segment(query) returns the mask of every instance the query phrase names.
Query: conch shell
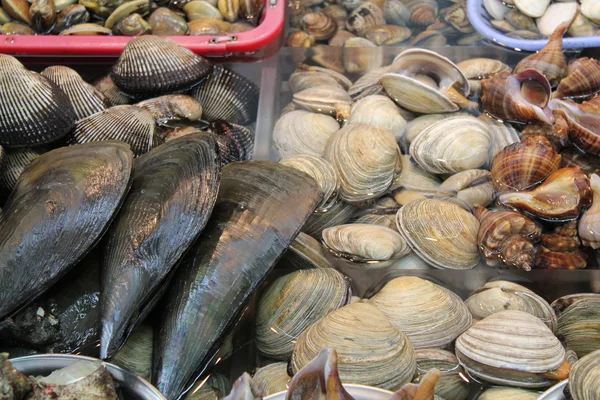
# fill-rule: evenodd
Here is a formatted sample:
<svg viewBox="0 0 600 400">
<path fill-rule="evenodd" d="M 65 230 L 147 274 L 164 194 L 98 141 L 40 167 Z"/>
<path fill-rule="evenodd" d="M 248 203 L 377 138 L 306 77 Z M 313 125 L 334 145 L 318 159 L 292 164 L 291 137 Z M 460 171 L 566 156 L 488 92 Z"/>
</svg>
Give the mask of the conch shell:
<svg viewBox="0 0 600 400">
<path fill-rule="evenodd" d="M 549 269 L 567 269 L 572 270 L 585 268 L 587 265 L 587 258 L 584 252 L 580 248 L 581 243 L 577 235 L 577 221 L 571 221 L 564 225 L 557 227 L 552 234 L 543 234 L 541 244 L 536 263 L 538 267 Z"/>
<path fill-rule="evenodd" d="M 600 90 L 600 61 L 595 59 L 586 57 L 577 59 L 571 62 L 568 67 L 568 76 L 560 82 L 553 96 L 555 98 L 576 97 L 582 97 L 594 95 Z"/>
<path fill-rule="evenodd" d="M 579 225 L 578 232 L 584 246 L 587 246 L 596 249 L 600 248 L 600 176 L 596 174 L 592 174 L 590 181 L 591 187 L 593 191 L 593 201 L 591 206 L 583 215 L 579 221 Z"/>
<path fill-rule="evenodd" d="M 557 117 L 557 123 L 559 117 L 563 119 L 568 128 L 568 136 L 575 146 L 588 153 L 600 155 L 600 102 L 596 101 L 590 101 L 579 104 L 569 100 L 561 100 L 555 99 L 550 102 L 550 107 L 554 112 Z"/>
</svg>

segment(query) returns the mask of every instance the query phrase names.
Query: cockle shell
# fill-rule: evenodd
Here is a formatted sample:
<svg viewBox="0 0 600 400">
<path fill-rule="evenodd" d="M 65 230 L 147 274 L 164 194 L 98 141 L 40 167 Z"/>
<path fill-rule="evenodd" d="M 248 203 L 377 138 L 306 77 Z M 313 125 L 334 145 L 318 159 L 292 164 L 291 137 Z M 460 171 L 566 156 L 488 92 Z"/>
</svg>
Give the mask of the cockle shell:
<svg viewBox="0 0 600 400">
<path fill-rule="evenodd" d="M 506 72 L 512 72 L 512 68 L 499 60 L 490 58 L 472 58 L 474 59 L 469 59 L 456 64 L 463 74 L 468 79 L 474 79 L 478 80 L 487 79 L 497 73 Z"/>
<path fill-rule="evenodd" d="M 13 190 L 19 177 L 29 163 L 47 151 L 46 149 L 36 147 L 32 148 L 24 148 L 14 149 L 7 151 L 3 151 L 3 158 L 0 170 L 0 187 L 8 194 Z"/>
<path fill-rule="evenodd" d="M 372 95 L 363 98 L 358 101 L 352 106 L 350 119 L 347 123 L 359 123 L 369 125 L 379 129 L 387 130 L 399 141 L 403 136 L 406 130 L 407 122 L 402 116 L 397 106 L 387 96 L 377 95 Z"/>
<path fill-rule="evenodd" d="M 568 376 L 569 366 L 564 366 L 566 354 L 562 345 L 552 332 L 540 319 L 526 312 L 515 310 L 508 310 L 493 314 L 476 323 L 456 340 L 456 354 L 461 363 L 471 375 L 496 384 L 528 388 L 542 388 L 552 385 L 552 379 L 560 380 Z"/>
<path fill-rule="evenodd" d="M 598 381 L 600 374 L 600 350 L 597 350 L 583 357 L 575 363 L 569 377 L 569 391 L 574 400 L 592 400 L 600 397 L 600 386 L 598 385 Z"/>
<path fill-rule="evenodd" d="M 425 374 L 433 368 L 440 370 L 441 376 L 435 386 L 435 394 L 445 399 L 462 400 L 466 400 L 470 391 L 470 383 L 461 376 L 464 372 L 455 355 L 449 351 L 438 349 L 422 349 L 416 350 L 417 360 L 417 374 L 413 380 L 416 384 L 421 381 Z"/>
<path fill-rule="evenodd" d="M 587 210 L 585 212 L 579 221 L 578 234 L 582 241 L 583 245 L 596 249 L 600 248 L 600 176 L 596 174 L 591 175 L 590 183 L 593 194 L 593 201 L 591 207 Z"/>
<path fill-rule="evenodd" d="M 327 145 L 325 157 L 333 166 L 340 181 L 340 198 L 345 201 L 353 203 L 358 203 L 377 198 L 384 194 L 389 188 L 401 169 L 400 156 L 400 150 L 393 135 L 386 131 L 362 124 L 350 124 L 333 134 Z"/>
<path fill-rule="evenodd" d="M 487 207 L 492 202 L 495 195 L 495 191 L 491 182 L 492 178 L 490 171 L 479 169 L 472 169 L 456 173 L 444 181 L 439 187 L 437 192 L 437 196 L 451 202 L 455 203 L 468 210 L 470 210 L 477 206 Z"/>
<path fill-rule="evenodd" d="M 346 22 L 346 29 L 357 36 L 363 36 L 370 29 L 379 25 L 385 25 L 385 20 L 381 8 L 370 1 L 366 1 L 352 11 Z"/>
<path fill-rule="evenodd" d="M 525 14 L 533 18 L 539 18 L 544 14 L 550 3 L 550 0 L 533 0 L 535 1 L 527 0 L 514 0 L 515 7 Z"/>
<path fill-rule="evenodd" d="M 577 234 L 577 221 L 571 221 L 563 225 L 556 227 L 552 233 L 543 234 L 539 251 L 536 261 L 537 266 L 541 268 L 552 269 L 584 269 L 587 265 L 587 256 L 580 248 L 581 243 Z"/>
<path fill-rule="evenodd" d="M 491 136 L 487 125 L 480 120 L 472 116 L 456 116 L 438 122 L 422 131 L 410 144 L 410 154 L 419 166 L 425 171 L 436 174 L 447 173 L 453 173 L 481 167 L 486 161 L 491 144 Z"/>
<path fill-rule="evenodd" d="M 286 391 L 292 378 L 287 374 L 287 362 L 276 362 L 257 369 L 254 374 L 253 379 L 258 387 L 261 389 L 265 397 L 279 392 Z"/>
<path fill-rule="evenodd" d="M 313 323 L 337 309 L 347 304 L 351 296 L 350 283 L 339 271 L 329 268 L 296 271 L 277 279 L 267 288 L 260 298 L 257 306 L 256 327 L 256 343 L 259 351 L 266 357 L 279 360 L 286 360 L 291 356 L 298 336 Z"/>
<path fill-rule="evenodd" d="M 338 87 L 330 86 L 324 87 L 313 87 L 294 94 L 293 101 L 297 106 L 307 110 L 333 116 L 340 120 L 347 119 L 350 115 L 352 100 L 346 91 Z"/>
<path fill-rule="evenodd" d="M 446 201 L 434 199 L 425 199 L 411 202 L 402 207 L 398 212 L 397 217 L 398 230 L 415 253 L 435 267 L 443 269 L 468 269 L 473 268 L 479 263 L 480 259 L 477 243 L 477 235 L 479 228 L 479 223 L 473 215 L 457 205 Z"/>
<path fill-rule="evenodd" d="M 531 189 L 543 182 L 549 175 L 561 167 L 562 158 L 554 149 L 548 140 L 542 136 L 528 136 L 522 142 L 513 144 L 506 147 L 494 157 L 491 170 L 493 180 L 493 184 L 497 191 L 501 192 L 508 191 L 521 191 Z"/>
<path fill-rule="evenodd" d="M 492 387 L 485 390 L 478 398 L 478 400 L 537 400 L 541 393 L 534 391 L 515 388 L 503 387 Z"/>
<path fill-rule="evenodd" d="M 526 312 L 537 317 L 542 321 L 554 332 L 557 325 L 557 318 L 553 309 L 544 299 L 525 287 L 512 282 L 502 280 L 489 282 L 474 291 L 465 303 L 472 315 L 475 322 L 483 319 L 492 314 L 507 310 L 517 310 Z"/>
<path fill-rule="evenodd" d="M 306 154 L 320 157 L 324 156 L 327 143 L 330 137 L 341 128 L 335 119 L 329 116 L 301 110 L 297 110 L 285 114 L 281 116 L 274 127 L 273 138 L 276 147 L 282 157 L 288 157 L 300 154 Z"/>
<path fill-rule="evenodd" d="M 327 40 L 333 36 L 337 30 L 337 24 L 332 18 L 321 12 L 314 13 L 309 13 L 303 16 L 301 21 L 301 25 L 304 30 L 310 34 L 317 40 Z"/>
<path fill-rule="evenodd" d="M 600 104 L 590 101 L 579 104 L 569 100 L 560 100 L 556 99 L 551 101 L 550 106 L 557 117 L 557 123 L 559 118 L 563 118 L 567 126 L 569 138 L 574 145 L 587 153 L 598 155 L 600 154 L 600 136 L 599 132 L 600 120 Z"/>
<path fill-rule="evenodd" d="M 498 204 L 526 211 L 542 219 L 553 221 L 566 221 L 578 218 L 582 207 L 589 205 L 593 199 L 589 179 L 578 167 L 560 169 L 554 172 L 539 186 L 531 191 L 527 191 L 503 194 L 498 199 Z"/>
<path fill-rule="evenodd" d="M 420 278 L 414 277 L 400 277 L 390 281 L 374 296 L 368 302 L 374 305 L 387 316 L 392 324 L 407 335 L 412 345 L 417 349 L 433 347 L 442 347 L 452 342 L 457 337 L 471 326 L 472 317 L 460 298 L 452 292 L 442 287 Z"/>
<path fill-rule="evenodd" d="M 584 297 L 576 301 L 558 315 L 558 322 L 556 334 L 566 345 L 569 349 L 575 351 L 578 357 L 583 357 L 592 352 L 600 349 L 600 298 L 594 297 Z"/>
<path fill-rule="evenodd" d="M 582 97 L 594 95 L 600 90 L 600 61 L 592 58 L 583 57 L 571 62 L 568 67 L 569 71 L 567 76 L 560 82 L 555 93 L 553 95 L 554 98 Z"/>
<path fill-rule="evenodd" d="M 357 302 L 343 307 L 331 313 L 312 325 L 299 336 L 290 362 L 294 374 L 315 357 L 319 350 L 325 348 L 335 348 L 339 356 L 338 370 L 342 381 L 346 383 L 356 383 L 388 389 L 395 389 L 410 381 L 416 369 L 416 359 L 414 350 L 407 336 L 390 323 L 386 316 L 373 305 L 361 302 Z M 362 329 L 355 329 L 358 325 Z"/>
</svg>

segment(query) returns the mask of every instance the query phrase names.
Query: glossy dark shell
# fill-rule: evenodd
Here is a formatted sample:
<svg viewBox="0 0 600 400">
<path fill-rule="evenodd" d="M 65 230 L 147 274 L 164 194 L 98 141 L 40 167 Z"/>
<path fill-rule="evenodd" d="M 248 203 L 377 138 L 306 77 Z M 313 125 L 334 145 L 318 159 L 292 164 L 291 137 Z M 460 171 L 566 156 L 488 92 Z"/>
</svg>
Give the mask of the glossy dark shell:
<svg viewBox="0 0 600 400">
<path fill-rule="evenodd" d="M 250 160 L 253 153 L 255 136 L 253 130 L 245 126 L 234 124 L 230 124 L 224 121 L 218 120 L 211 124 L 210 131 L 217 135 L 217 141 L 221 158 L 223 165 L 233 162 Z"/>
<path fill-rule="evenodd" d="M 263 161 L 251 161 L 230 164 L 224 167 L 218 199 L 209 223 L 176 272 L 171 286 L 163 299 L 165 312 L 160 319 L 160 329 L 154 350 L 153 383 L 169 399 L 175 399 L 196 380 L 208 364 L 215 351 L 237 319 L 254 292 L 265 278 L 277 260 L 292 242 L 303 224 L 316 207 L 322 195 L 315 181 L 305 174 L 278 163 Z"/>
<path fill-rule="evenodd" d="M 221 119 L 231 123 L 246 125 L 256 120 L 258 107 L 259 90 L 257 86 L 247 78 L 220 65 L 215 65 L 212 71 L 205 80 L 192 90 L 191 95 L 199 101 L 203 108 L 203 119 L 210 121 Z"/>
<path fill-rule="evenodd" d="M 30 72 L 14 57 L 0 54 L 0 145 L 11 147 L 20 147 L 38 145 L 52 142 L 63 137 L 70 131 L 75 120 L 75 113 L 67 95 L 56 85 L 38 74 Z"/>
<path fill-rule="evenodd" d="M 140 36 L 130 41 L 125 48 L 111 73 L 111 77 L 117 86 L 125 93 L 135 98 L 146 98 L 183 91 L 195 85 L 209 73 L 212 67 L 208 61 L 170 39 L 157 36 Z"/>
<path fill-rule="evenodd" d="M 164 284 L 167 276 L 173 269 L 177 262 L 201 232 L 208 220 L 217 197 L 220 178 L 220 165 L 214 136 L 206 133 L 189 135 L 165 143 L 135 160 L 131 189 L 115 221 L 104 238 L 102 281 L 102 323 L 101 358 L 111 358 L 122 345 L 129 334 L 153 306 L 153 299 Z"/>
<path fill-rule="evenodd" d="M 104 77 L 99 79 L 94 83 L 94 87 L 105 96 L 109 106 L 124 105 L 132 103 L 132 99 L 123 93 L 115 84 L 110 75 Z"/>
<path fill-rule="evenodd" d="M 124 105 L 112 107 L 92 116 L 77 122 L 69 142 L 70 144 L 83 143 L 111 140 L 119 140 L 129 144 L 135 156 L 139 156 L 147 152 L 154 147 L 155 121 L 151 114 L 147 111 L 135 106 Z"/>
<path fill-rule="evenodd" d="M 0 318 L 18 309 L 45 291 L 85 255 L 101 236 L 117 211 L 128 189 L 133 157 L 127 145 L 119 142 L 104 142 L 61 148 L 45 153 L 29 164 L 19 179 L 0 216 Z"/>
<path fill-rule="evenodd" d="M 15 186 L 19 177 L 27 165 L 33 160 L 42 154 L 46 152 L 46 150 L 41 148 L 23 148 L 21 149 L 16 149 L 6 152 L 0 171 L 0 187 L 7 192 L 11 192 Z"/>
</svg>

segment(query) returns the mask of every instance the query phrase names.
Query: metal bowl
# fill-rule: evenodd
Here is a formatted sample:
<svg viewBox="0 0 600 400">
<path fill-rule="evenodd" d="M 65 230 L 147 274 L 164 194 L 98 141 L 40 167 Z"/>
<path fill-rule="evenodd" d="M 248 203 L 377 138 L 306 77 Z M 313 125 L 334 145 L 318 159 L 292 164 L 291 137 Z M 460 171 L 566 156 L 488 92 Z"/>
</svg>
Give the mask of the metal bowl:
<svg viewBox="0 0 600 400">
<path fill-rule="evenodd" d="M 392 394 L 392 392 L 383 389 L 372 387 L 356 384 L 343 384 L 344 387 L 352 397 L 356 400 L 388 400 Z M 286 395 L 287 391 L 284 391 L 267 396 L 263 400 L 285 400 Z"/>
<path fill-rule="evenodd" d="M 542 394 L 537 400 L 567 400 L 563 392 L 566 387 L 568 383 L 568 380 L 564 380 L 553 386 Z"/>
<path fill-rule="evenodd" d="M 97 359 L 85 356 L 76 355 L 54 354 L 46 354 L 42 355 L 35 355 L 17 358 L 9 360 L 16 369 L 22 373 L 29 376 L 48 375 L 54 371 L 65 367 L 77 361 L 85 360 L 92 361 L 98 361 Z M 104 362 L 103 364 L 113 377 L 118 383 L 125 400 L 167 400 L 156 388 L 142 378 L 126 370 L 112 364 Z"/>
</svg>

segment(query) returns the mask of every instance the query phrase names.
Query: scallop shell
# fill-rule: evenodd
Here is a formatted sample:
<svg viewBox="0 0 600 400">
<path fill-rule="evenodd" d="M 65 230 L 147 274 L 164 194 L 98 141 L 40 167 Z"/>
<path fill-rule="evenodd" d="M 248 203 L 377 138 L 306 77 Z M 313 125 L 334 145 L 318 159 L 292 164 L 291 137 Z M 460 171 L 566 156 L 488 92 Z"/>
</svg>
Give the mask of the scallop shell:
<svg viewBox="0 0 600 400">
<path fill-rule="evenodd" d="M 357 302 L 343 307 L 329 314 L 305 330 L 298 339 L 292 356 L 291 367 L 294 374 L 316 356 L 321 348 L 335 348 L 339 356 L 338 370 L 342 381 L 346 383 L 354 383 L 395 390 L 411 380 L 416 369 L 415 352 L 407 337 L 390 323 L 386 316 L 373 305 L 361 302 Z"/>
<path fill-rule="evenodd" d="M 587 246 L 596 249 L 600 248 L 600 176 L 596 174 L 591 175 L 590 183 L 593 194 L 593 201 L 591 207 L 587 210 L 585 212 L 579 221 L 579 225 L 578 232 L 584 246 Z"/>
<path fill-rule="evenodd" d="M 600 91 L 600 61 L 592 58 L 583 57 L 572 62 L 568 65 L 569 70 L 568 74 L 559 84 L 556 91 L 553 95 L 554 98 L 583 97 L 593 95 Z"/>
<path fill-rule="evenodd" d="M 456 294 L 442 287 L 420 278 L 414 277 L 400 277 L 390 281 L 375 295 L 369 301 L 388 317 L 392 324 L 407 335 L 412 345 L 417 349 L 436 347 L 443 347 L 453 342 L 457 337 L 471 326 L 472 318 L 467 308 Z"/>
<path fill-rule="evenodd" d="M 434 199 L 426 199 L 408 203 L 397 212 L 397 228 L 414 252 L 429 263 L 438 268 L 445 269 L 468 269 L 473 268 L 479 263 L 480 259 L 477 243 L 477 235 L 479 228 L 479 223 L 473 215 L 457 205 L 446 201 Z"/>
<path fill-rule="evenodd" d="M 3 159 L 0 171 L 0 187 L 8 193 L 12 192 L 20 175 L 28 164 L 42 154 L 46 152 L 46 150 L 41 148 L 21 148 L 19 149 L 15 149 L 3 152 Z"/>
<path fill-rule="evenodd" d="M 327 86 L 323 87 L 313 87 L 293 94 L 293 103 L 303 109 L 328 115 L 334 116 L 338 119 L 346 119 L 350 116 L 350 112 L 352 104 L 352 100 L 346 91 L 334 86 Z"/>
<path fill-rule="evenodd" d="M 589 354 L 577 361 L 574 365 L 569 378 L 569 391 L 574 400 L 591 400 L 600 398 L 600 385 L 598 385 L 598 381 L 600 374 L 600 350 L 598 350 Z"/>
<path fill-rule="evenodd" d="M 339 191 L 339 183 L 336 172 L 329 162 L 319 157 L 305 154 L 301 154 L 281 159 L 281 163 L 302 171 L 314 178 L 317 182 L 323 193 L 323 199 L 317 207 L 317 211 L 325 212 L 329 209 L 337 199 Z"/>
<path fill-rule="evenodd" d="M 584 297 L 575 301 L 563 311 L 559 314 L 556 335 L 566 344 L 567 348 L 576 352 L 578 357 L 583 357 L 592 352 L 600 349 L 600 298 L 592 297 Z"/>
<path fill-rule="evenodd" d="M 154 119 L 150 113 L 136 106 L 124 105 L 109 108 L 101 112 L 79 121 L 75 125 L 69 144 L 75 144 L 109 140 L 120 140 L 130 145 L 131 149 L 135 156 L 141 155 L 149 151 L 154 145 L 155 123 Z"/>
<path fill-rule="evenodd" d="M 437 196 L 459 205 L 467 210 L 471 210 L 477 206 L 487 207 L 493 200 L 495 195 L 495 191 L 491 182 L 491 174 L 488 170 L 475 169 L 460 172 L 453 175 L 448 178 L 439 186 Z"/>
<path fill-rule="evenodd" d="M 274 126 L 273 136 L 274 144 L 282 158 L 303 154 L 312 155 L 318 157 L 324 157 L 326 146 L 330 137 L 340 130 L 340 126 L 336 120 L 329 116 L 301 110 L 297 110 L 285 114 L 280 117 Z"/>
<path fill-rule="evenodd" d="M 551 331 L 541 320 L 526 312 L 514 310 L 509 310 L 493 314 L 476 323 L 458 338 L 456 342 L 456 356 L 471 375 L 489 382 L 496 384 L 528 388 L 542 388 L 552 385 L 552 381 L 544 376 L 560 368 L 565 361 L 566 353 L 560 342 Z"/>
<path fill-rule="evenodd" d="M 97 80 L 93 85 L 99 92 L 103 94 L 108 106 L 125 105 L 131 103 L 131 99 L 123 93 L 120 90 L 115 84 L 110 75 L 104 77 Z"/>
<path fill-rule="evenodd" d="M 263 393 L 265 397 L 279 392 L 286 391 L 292 378 L 287 373 L 288 362 L 276 362 L 257 369 L 253 376 L 253 380 Z"/>
<path fill-rule="evenodd" d="M 279 360 L 286 360 L 291 356 L 298 336 L 315 322 L 348 303 L 351 296 L 350 283 L 339 271 L 329 268 L 296 271 L 277 279 L 267 288 L 260 298 L 257 306 L 256 327 L 256 343 L 259 351 L 266 357 Z"/>
<path fill-rule="evenodd" d="M 466 400 L 470 391 L 470 382 L 464 379 L 461 374 L 464 376 L 464 371 L 455 355 L 449 351 L 438 349 L 422 349 L 416 350 L 417 362 L 417 375 L 412 381 L 416 383 L 420 382 L 424 375 L 433 368 L 440 370 L 441 376 L 435 386 L 435 394 L 445 399 L 462 400 Z"/>
<path fill-rule="evenodd" d="M 3 99 L 0 103 L 0 145 L 10 147 L 20 147 L 36 145 L 53 142 L 65 136 L 70 130 L 76 118 L 74 110 L 68 97 L 57 85 L 44 77 L 28 71 L 16 58 L 8 55 L 0 55 L 0 90 Z"/>
<path fill-rule="evenodd" d="M 471 116 L 456 116 L 438 122 L 424 130 L 410 143 L 410 154 L 419 166 L 425 171 L 436 174 L 447 173 L 454 173 L 466 170 L 480 168 L 486 161 L 491 145 L 491 136 L 487 125 L 476 118 Z"/>
<path fill-rule="evenodd" d="M 393 134 L 397 141 L 401 139 L 405 132 L 407 124 L 406 120 L 402 116 L 398 107 L 388 97 L 380 95 L 370 95 L 359 100 L 352 106 L 351 115 L 348 123 L 359 123 L 369 125 L 379 129 L 386 130 Z"/>
<path fill-rule="evenodd" d="M 394 179 L 400 171 L 400 151 L 392 134 L 386 131 L 362 124 L 352 124 L 344 127 L 333 135 L 327 145 L 325 158 L 332 164 L 340 181 L 340 198 L 346 202 L 359 203 L 378 198 L 389 189 Z"/>
<path fill-rule="evenodd" d="M 210 73 L 211 66 L 206 60 L 168 38 L 156 36 L 141 36 L 131 40 L 125 47 L 111 73 L 111 77 L 116 85 L 125 93 L 135 98 L 147 98 L 186 90 L 196 84 Z"/>
<path fill-rule="evenodd" d="M 485 390 L 478 398 L 478 400 L 537 400 L 541 393 L 534 391 L 515 388 L 501 387 L 492 387 Z"/>
</svg>

